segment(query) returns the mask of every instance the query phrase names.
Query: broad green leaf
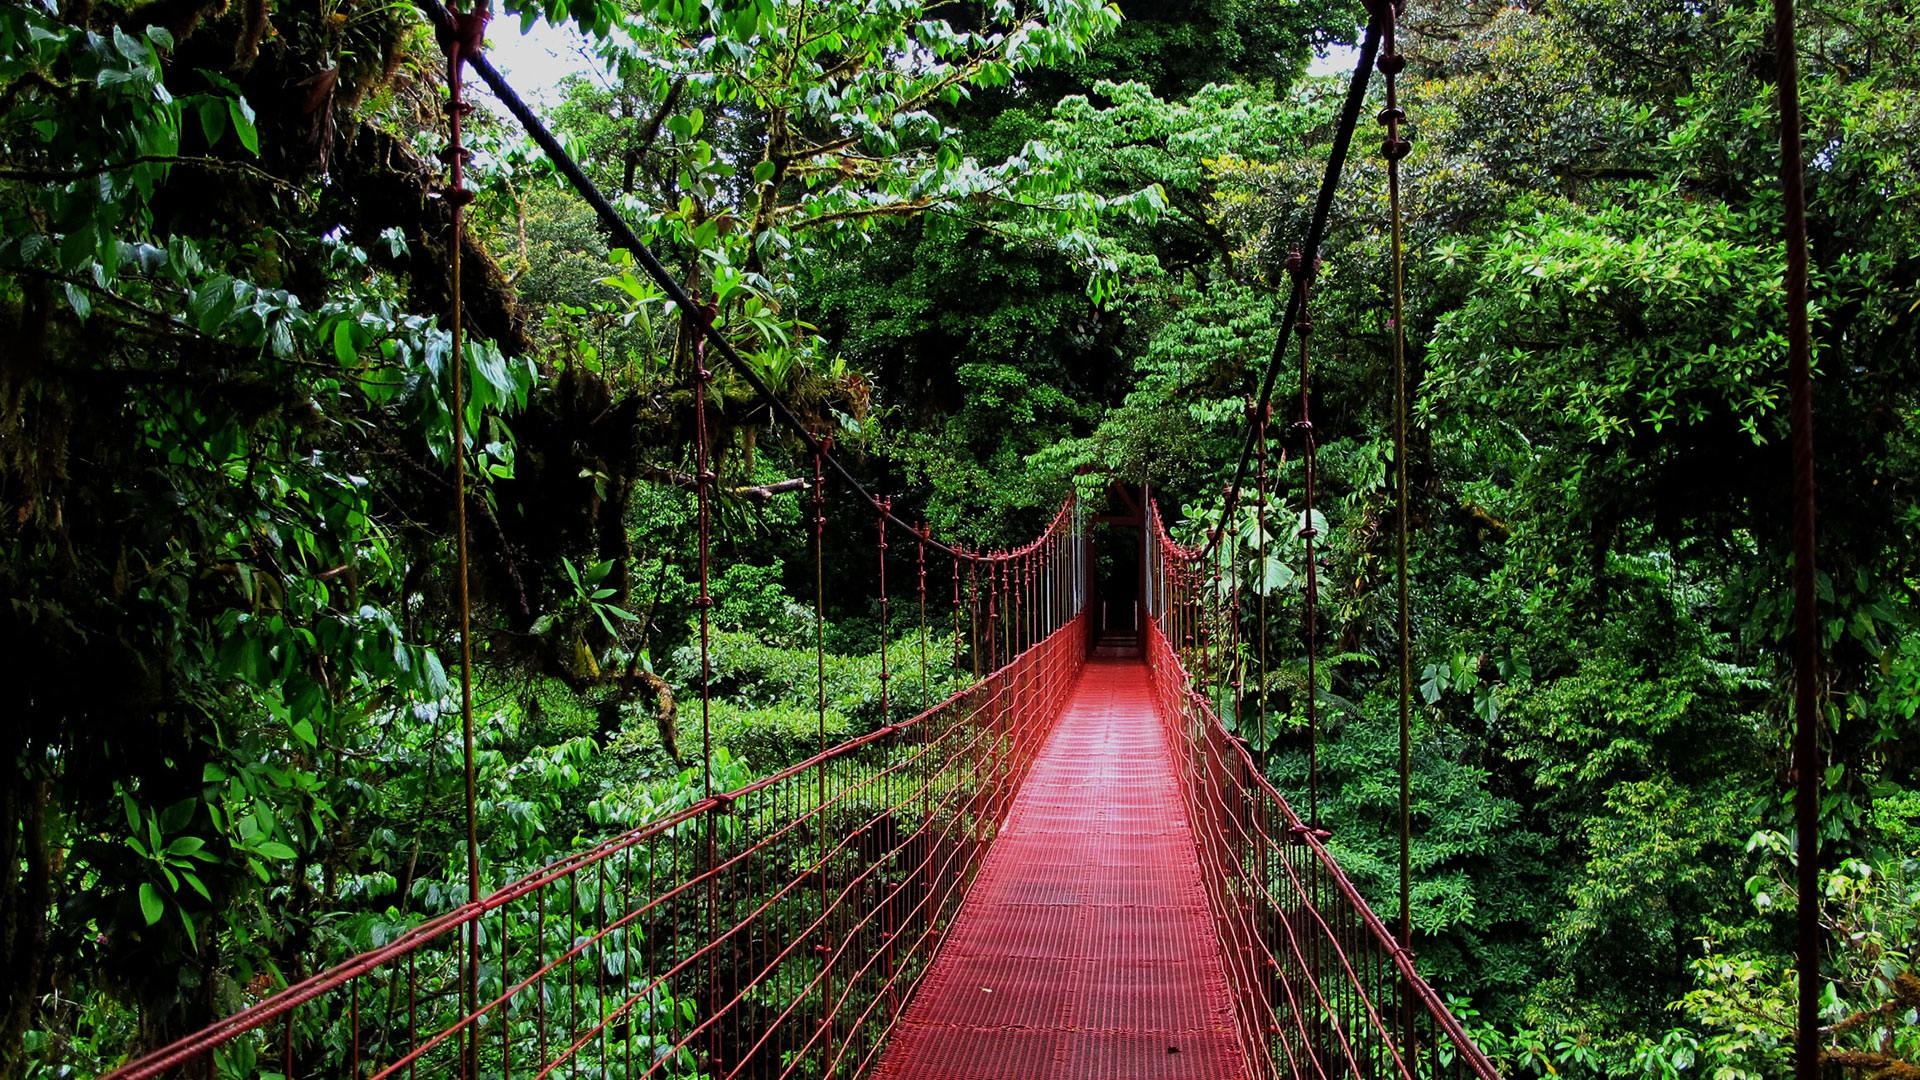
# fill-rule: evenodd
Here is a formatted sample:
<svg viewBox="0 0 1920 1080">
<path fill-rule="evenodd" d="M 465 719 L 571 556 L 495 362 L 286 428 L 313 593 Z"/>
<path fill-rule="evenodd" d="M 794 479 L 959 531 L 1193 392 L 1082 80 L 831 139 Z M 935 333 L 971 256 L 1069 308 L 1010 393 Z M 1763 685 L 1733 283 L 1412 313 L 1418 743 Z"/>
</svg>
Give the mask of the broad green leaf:
<svg viewBox="0 0 1920 1080">
<path fill-rule="evenodd" d="M 210 148 L 217 145 L 228 129 L 229 99 L 209 96 L 199 99 L 195 111 L 204 140 Z"/>
<path fill-rule="evenodd" d="M 157 924 L 164 915 L 165 907 L 164 902 L 159 891 L 152 883 L 142 882 L 138 889 L 138 901 L 147 926 Z"/>
<path fill-rule="evenodd" d="M 236 135 L 248 152 L 257 156 L 259 151 L 259 143 L 257 131 L 255 127 L 255 111 L 243 96 L 227 99 L 229 120 Z"/>
<path fill-rule="evenodd" d="M 332 335 L 332 347 L 336 360 L 343 365 L 351 365 L 358 359 L 352 324 L 345 320 L 341 320 L 335 324 Z"/>
</svg>

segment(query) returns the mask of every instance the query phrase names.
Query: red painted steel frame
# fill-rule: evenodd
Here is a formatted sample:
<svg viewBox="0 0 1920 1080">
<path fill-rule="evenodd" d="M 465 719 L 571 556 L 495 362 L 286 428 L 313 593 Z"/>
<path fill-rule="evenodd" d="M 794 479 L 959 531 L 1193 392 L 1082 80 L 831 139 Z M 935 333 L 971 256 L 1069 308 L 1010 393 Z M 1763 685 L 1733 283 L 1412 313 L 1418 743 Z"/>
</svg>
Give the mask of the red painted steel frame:
<svg viewBox="0 0 1920 1080">
<path fill-rule="evenodd" d="M 1472 1077 L 1495 1080 L 1499 1074 L 1425 980 L 1316 835 L 1269 782 L 1242 740 L 1227 730 L 1207 696 L 1197 691 L 1182 655 L 1206 641 L 1203 595 L 1217 595 L 1192 562 L 1194 553 L 1169 539 L 1154 505 L 1147 548 L 1152 616 L 1146 620 L 1146 658 L 1191 821 L 1226 962 L 1242 1049 L 1256 1077 Z"/>
<path fill-rule="evenodd" d="M 870 1069 L 1004 822 L 1014 796 L 1088 655 L 1082 591 L 1070 586 L 1082 569 L 1078 520 L 1065 509 L 1039 542 L 980 561 L 1012 571 L 1026 592 L 1003 642 L 1021 651 L 976 684 L 908 720 L 888 725 L 740 789 L 714 795 L 551 865 L 405 932 L 390 942 L 288 987 L 204 1030 L 108 1074 L 116 1079 L 280 1073 L 287 1077 L 443 1077 L 469 1074 L 462 1043 L 472 1035 L 480 1075 L 765 1078 L 853 1076 Z M 461 959 L 470 928 L 482 945 L 478 1005 L 463 1004 Z"/>
</svg>

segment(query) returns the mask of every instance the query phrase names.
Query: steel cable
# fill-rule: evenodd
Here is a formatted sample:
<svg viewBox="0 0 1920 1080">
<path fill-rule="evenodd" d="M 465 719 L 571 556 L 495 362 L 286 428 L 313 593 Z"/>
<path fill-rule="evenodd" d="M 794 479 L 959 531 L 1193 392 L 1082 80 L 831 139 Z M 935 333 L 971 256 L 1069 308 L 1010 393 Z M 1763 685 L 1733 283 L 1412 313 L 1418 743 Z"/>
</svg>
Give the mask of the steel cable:
<svg viewBox="0 0 1920 1080">
<path fill-rule="evenodd" d="M 1330 147 L 1328 160 L 1301 250 L 1316 254 L 1323 240 L 1358 119 L 1365 100 L 1382 32 L 1381 19 L 1371 19 L 1361 42 L 1357 60 Z M 1256 398 L 1256 406 L 1264 407 L 1269 403 L 1281 369 L 1286 359 L 1289 336 L 1299 319 L 1304 301 L 1299 288 L 1291 289 L 1278 335 Z M 1233 478 L 1227 488 L 1226 505 L 1221 520 L 1228 521 L 1234 510 L 1259 436 L 1256 424 L 1247 423 Z M 1217 545 L 1222 533 L 1216 530 L 1192 557 L 1200 557 Z"/>
</svg>

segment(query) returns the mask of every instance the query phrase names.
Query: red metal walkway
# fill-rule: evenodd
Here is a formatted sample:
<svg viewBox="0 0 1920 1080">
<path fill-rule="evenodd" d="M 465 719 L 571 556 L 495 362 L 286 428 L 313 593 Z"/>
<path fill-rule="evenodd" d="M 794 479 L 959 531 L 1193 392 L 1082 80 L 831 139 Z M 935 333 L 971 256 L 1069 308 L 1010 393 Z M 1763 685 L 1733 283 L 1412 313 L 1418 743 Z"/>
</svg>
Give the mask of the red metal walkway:
<svg viewBox="0 0 1920 1080">
<path fill-rule="evenodd" d="M 1245 1077 L 1219 944 L 1201 884 L 1201 868 L 1143 663 L 1096 660 L 1087 667 L 1053 735 L 1041 752 L 930 972 L 899 1025 L 877 1073 L 884 1080 L 1023 1080 L 1103 1078 L 1114 1080 L 1208 1080 Z"/>
</svg>

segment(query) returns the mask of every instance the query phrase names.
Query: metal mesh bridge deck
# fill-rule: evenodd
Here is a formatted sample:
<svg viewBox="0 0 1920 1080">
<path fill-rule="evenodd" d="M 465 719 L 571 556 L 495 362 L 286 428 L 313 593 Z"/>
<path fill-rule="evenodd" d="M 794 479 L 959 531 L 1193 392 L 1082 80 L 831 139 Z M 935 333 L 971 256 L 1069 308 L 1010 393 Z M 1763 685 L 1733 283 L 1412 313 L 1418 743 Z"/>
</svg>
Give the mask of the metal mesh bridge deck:
<svg viewBox="0 0 1920 1080">
<path fill-rule="evenodd" d="M 1235 1036 L 1233 1007 L 1194 840 L 1143 662 L 1095 660 L 1085 669 L 1053 734 L 1045 744 L 925 981 L 903 1018 L 877 1072 L 884 1080 L 1025 1080 L 1081 1078 L 1210 1080 L 1248 1075 Z"/>
</svg>

